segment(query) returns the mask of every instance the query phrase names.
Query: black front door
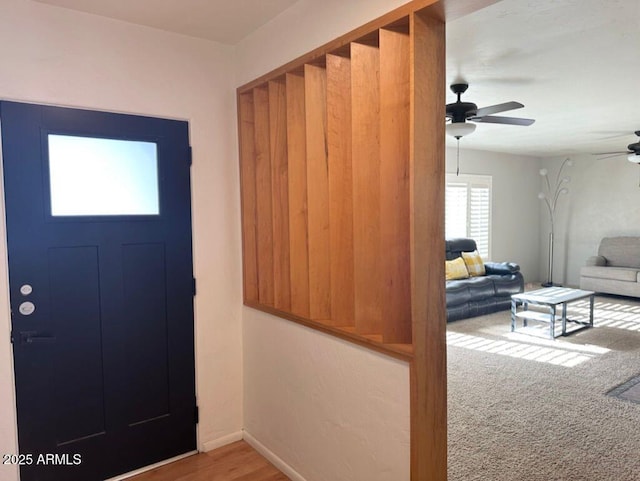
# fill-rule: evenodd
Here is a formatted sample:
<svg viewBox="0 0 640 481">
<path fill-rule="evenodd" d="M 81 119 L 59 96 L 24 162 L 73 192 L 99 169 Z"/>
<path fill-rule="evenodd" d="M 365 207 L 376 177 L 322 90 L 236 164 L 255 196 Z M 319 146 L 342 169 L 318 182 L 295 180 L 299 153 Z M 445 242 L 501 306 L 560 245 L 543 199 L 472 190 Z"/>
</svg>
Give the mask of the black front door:
<svg viewBox="0 0 640 481">
<path fill-rule="evenodd" d="M 188 123 L 179 121 L 9 102 L 1 102 L 0 111 L 9 259 L 10 292 L 19 442 L 22 480 L 101 480 L 196 449 L 193 298 Z"/>
</svg>

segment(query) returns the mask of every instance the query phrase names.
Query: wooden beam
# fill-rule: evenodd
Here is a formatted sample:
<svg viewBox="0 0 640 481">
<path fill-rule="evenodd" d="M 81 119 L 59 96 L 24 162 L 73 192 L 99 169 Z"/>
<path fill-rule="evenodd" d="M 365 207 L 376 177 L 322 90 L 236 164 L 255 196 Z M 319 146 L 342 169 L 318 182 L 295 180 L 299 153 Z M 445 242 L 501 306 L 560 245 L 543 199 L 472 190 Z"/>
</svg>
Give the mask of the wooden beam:
<svg viewBox="0 0 640 481">
<path fill-rule="evenodd" d="M 289 200 L 290 262 L 291 296 L 291 310 L 293 314 L 304 317 L 309 317 L 309 271 L 308 246 L 307 180 L 305 100 L 305 86 L 304 77 L 296 74 L 286 74 L 287 135 Z"/>
<path fill-rule="evenodd" d="M 326 69 L 313 65 L 305 65 L 304 71 L 305 79 L 305 101 L 307 168 L 308 224 L 310 318 L 315 319 L 331 320 L 331 276 L 329 222 L 329 196 L 327 147 L 326 76 Z"/>
<path fill-rule="evenodd" d="M 256 219 L 259 300 L 266 305 L 274 306 L 273 226 L 270 145 L 269 112 L 269 101 L 267 88 L 260 87 L 253 90 L 254 98 L 255 148 L 256 176 Z"/>
<path fill-rule="evenodd" d="M 411 481 L 443 481 L 447 479 L 447 402 L 446 379 L 446 322 L 444 280 L 444 200 L 445 170 L 444 151 L 445 81 L 445 25 L 422 12 L 411 15 L 411 99 L 410 158 L 411 180 L 410 191 L 411 213 L 411 257 L 412 313 L 414 358 L 410 365 L 411 408 Z"/>
<path fill-rule="evenodd" d="M 244 300 L 258 301 L 258 277 L 256 231 L 256 186 L 255 151 L 254 110 L 253 97 L 250 93 L 238 95 L 239 119 L 240 169 L 241 181 L 241 195 L 243 254 L 243 278 Z"/>
<path fill-rule="evenodd" d="M 380 121 L 379 117 L 380 95 L 380 80 L 379 76 L 380 60 L 379 49 L 374 46 L 352 43 L 351 51 L 352 130 L 353 196 L 354 242 L 355 322 L 357 332 L 363 334 L 380 334 L 382 330 L 381 260 L 380 179 Z"/>
<path fill-rule="evenodd" d="M 288 173 L 287 139 L 286 95 L 284 78 L 268 82 L 269 98 L 269 116 L 271 171 L 273 231 L 273 259 L 274 281 L 274 306 L 279 309 L 287 310 L 291 308 L 290 259 L 289 208 L 288 190 L 289 192 Z"/>
<path fill-rule="evenodd" d="M 353 184 L 351 134 L 351 63 L 349 57 L 326 55 L 327 81 L 327 140 L 329 179 L 330 245 L 331 255 L 331 325 L 342 326 L 354 326 L 355 320 L 354 277 L 353 205 Z"/>
<path fill-rule="evenodd" d="M 388 343 L 412 343 L 411 304 L 410 248 L 410 211 L 409 207 L 410 179 L 409 165 L 410 115 L 410 38 L 408 33 L 380 29 L 380 209 L 381 239 L 381 286 L 384 298 L 381 308 L 383 342 Z"/>
</svg>

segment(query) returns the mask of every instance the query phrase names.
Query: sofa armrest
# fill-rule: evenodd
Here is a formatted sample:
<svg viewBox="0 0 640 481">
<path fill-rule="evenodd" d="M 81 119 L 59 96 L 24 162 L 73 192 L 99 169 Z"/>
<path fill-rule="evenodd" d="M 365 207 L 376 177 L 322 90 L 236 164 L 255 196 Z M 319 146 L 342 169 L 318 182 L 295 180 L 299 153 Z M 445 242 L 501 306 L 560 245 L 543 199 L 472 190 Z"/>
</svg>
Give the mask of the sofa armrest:
<svg viewBox="0 0 640 481">
<path fill-rule="evenodd" d="M 586 266 L 605 266 L 607 261 L 605 257 L 601 256 L 592 256 L 588 258 L 586 262 Z"/>
<path fill-rule="evenodd" d="M 518 264 L 511 262 L 503 262 L 499 263 L 495 262 L 486 262 L 485 265 L 485 270 L 487 275 L 495 274 L 500 275 L 506 275 L 513 274 L 520 271 L 520 267 Z"/>
</svg>

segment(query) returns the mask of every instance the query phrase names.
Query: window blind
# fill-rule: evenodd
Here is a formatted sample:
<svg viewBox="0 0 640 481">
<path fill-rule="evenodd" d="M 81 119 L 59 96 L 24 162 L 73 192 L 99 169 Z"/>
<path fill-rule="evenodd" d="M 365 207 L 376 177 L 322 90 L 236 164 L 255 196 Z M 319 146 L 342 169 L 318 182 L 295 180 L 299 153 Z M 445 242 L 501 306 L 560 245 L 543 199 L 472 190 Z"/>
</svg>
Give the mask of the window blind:
<svg viewBox="0 0 640 481">
<path fill-rule="evenodd" d="M 476 242 L 479 254 L 486 260 L 490 257 L 491 176 L 469 175 L 460 176 L 448 175 L 445 192 L 445 233 L 447 238 L 464 237 L 473 238 Z"/>
</svg>

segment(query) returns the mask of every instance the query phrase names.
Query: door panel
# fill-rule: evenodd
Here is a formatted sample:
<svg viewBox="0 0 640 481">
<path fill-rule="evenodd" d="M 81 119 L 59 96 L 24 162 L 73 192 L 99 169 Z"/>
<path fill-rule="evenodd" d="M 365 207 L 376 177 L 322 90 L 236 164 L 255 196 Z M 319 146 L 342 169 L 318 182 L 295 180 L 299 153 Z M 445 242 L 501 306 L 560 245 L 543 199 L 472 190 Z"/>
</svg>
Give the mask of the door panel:
<svg viewBox="0 0 640 481">
<path fill-rule="evenodd" d="M 21 453 L 34 455 L 34 464 L 21 467 L 21 480 L 100 480 L 195 449 L 195 390 L 189 151 L 187 122 L 8 102 L 1 103 L 4 174 L 19 441 Z M 82 146 L 60 151 L 60 144 L 74 144 L 77 137 L 83 145 L 109 144 L 108 155 L 89 153 Z M 114 208 L 86 200 L 98 191 L 114 201 Z M 139 210 L 129 208 L 140 192 L 147 192 Z M 49 149 L 51 145 L 56 164 L 50 172 Z M 98 177 L 89 161 L 101 164 Z M 136 176 L 148 187 L 136 188 Z M 76 197 L 71 202 L 63 198 L 68 192 Z M 116 164 L 128 169 L 114 174 Z M 51 180 L 57 199 L 51 201 Z M 108 188 L 101 185 L 101 178 L 110 180 Z M 134 154 L 120 151 L 133 146 Z"/>
<path fill-rule="evenodd" d="M 165 253 L 163 244 L 138 244 L 123 246 L 124 297 L 126 321 L 129 327 L 129 334 L 126 341 L 127 366 L 131 366 L 126 373 L 132 396 L 138 401 L 129 405 L 127 418 L 130 425 L 147 422 L 170 413 L 168 367 L 166 303 Z M 147 345 L 145 350 L 140 350 L 139 345 Z"/>
<path fill-rule="evenodd" d="M 97 246 L 49 248 L 49 267 L 52 329 L 55 336 L 54 353 L 57 364 L 54 378 L 56 415 L 56 440 L 58 444 L 69 444 L 86 437 L 104 435 L 106 429 L 104 413 L 105 409 L 102 352 L 102 331 L 100 309 L 98 250 Z M 67 346 L 75 346 L 71 351 L 59 352 Z M 70 376 L 75 382 L 66 382 Z"/>
</svg>

